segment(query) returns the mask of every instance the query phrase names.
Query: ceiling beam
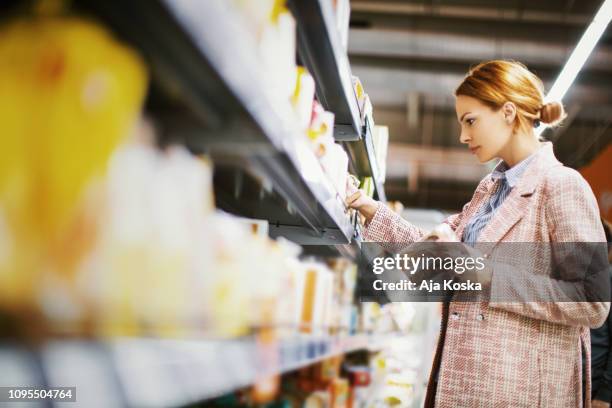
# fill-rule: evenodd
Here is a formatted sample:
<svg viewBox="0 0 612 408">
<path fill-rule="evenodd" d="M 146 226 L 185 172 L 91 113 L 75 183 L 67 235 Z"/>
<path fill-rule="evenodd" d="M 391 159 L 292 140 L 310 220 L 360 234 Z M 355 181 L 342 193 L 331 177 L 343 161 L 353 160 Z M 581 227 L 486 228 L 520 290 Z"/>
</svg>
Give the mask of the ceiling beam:
<svg viewBox="0 0 612 408">
<path fill-rule="evenodd" d="M 348 50 L 352 63 L 375 63 L 402 68 L 418 67 L 423 64 L 430 70 L 451 70 L 465 72 L 469 66 L 485 60 L 506 58 L 517 60 L 538 71 L 540 76 L 548 76 L 554 79 L 573 50 L 574 43 L 550 43 L 538 41 L 533 38 L 527 40 L 513 39 L 494 33 L 480 37 L 468 34 L 459 35 L 442 32 L 424 32 L 418 29 L 396 30 L 377 30 L 351 29 Z M 599 45 L 589 58 L 584 70 L 609 80 L 612 69 L 612 47 Z"/>
<path fill-rule="evenodd" d="M 569 25 L 583 25 L 588 23 L 590 15 L 586 14 L 569 14 L 566 7 L 561 12 L 553 8 L 545 10 L 528 9 L 524 10 L 514 7 L 490 7 L 462 5 L 448 5 L 440 4 L 434 5 L 428 4 L 402 3 L 387 1 L 366 1 L 352 0 L 351 5 L 352 13 L 366 13 L 400 14 L 404 16 L 423 16 L 432 15 L 456 18 L 465 18 L 485 20 L 521 21 L 535 23 L 551 23 Z"/>
</svg>

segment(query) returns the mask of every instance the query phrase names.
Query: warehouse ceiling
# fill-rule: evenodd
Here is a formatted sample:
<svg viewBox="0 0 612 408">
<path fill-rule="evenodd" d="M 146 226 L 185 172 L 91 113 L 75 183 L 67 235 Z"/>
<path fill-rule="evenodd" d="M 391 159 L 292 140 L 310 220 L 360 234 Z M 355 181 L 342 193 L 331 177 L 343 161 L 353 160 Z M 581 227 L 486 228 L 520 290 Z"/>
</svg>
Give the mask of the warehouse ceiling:
<svg viewBox="0 0 612 408">
<path fill-rule="evenodd" d="M 601 4 L 601 0 L 425 0 L 421 1 L 381 0 L 351 0 L 351 27 L 348 48 L 353 74 L 359 77 L 372 100 L 375 122 L 389 126 L 390 140 L 386 188 L 388 198 L 411 206 L 457 210 L 469 200 L 476 184 L 491 169 L 491 164 L 482 165 L 458 142 L 459 128 L 455 114 L 453 91 L 471 66 L 485 60 L 501 58 L 520 60 L 544 80 L 546 88 L 550 87 Z M 557 155 L 567 165 L 578 168 L 590 162 L 612 139 L 612 31 L 609 27 L 563 101 L 569 114 L 563 126 L 545 133 L 546 138 L 554 141 Z"/>
</svg>

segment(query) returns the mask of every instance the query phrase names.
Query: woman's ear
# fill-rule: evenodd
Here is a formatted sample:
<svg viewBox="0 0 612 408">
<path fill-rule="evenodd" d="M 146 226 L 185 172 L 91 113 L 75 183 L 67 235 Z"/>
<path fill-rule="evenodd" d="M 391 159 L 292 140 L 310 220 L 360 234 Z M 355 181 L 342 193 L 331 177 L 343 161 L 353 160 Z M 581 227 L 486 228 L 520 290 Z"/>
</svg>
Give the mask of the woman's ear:
<svg viewBox="0 0 612 408">
<path fill-rule="evenodd" d="M 511 125 L 514 121 L 516 117 L 517 113 L 517 109 L 515 104 L 511 102 L 506 102 L 502 107 L 502 111 L 505 120 L 508 125 Z"/>
</svg>

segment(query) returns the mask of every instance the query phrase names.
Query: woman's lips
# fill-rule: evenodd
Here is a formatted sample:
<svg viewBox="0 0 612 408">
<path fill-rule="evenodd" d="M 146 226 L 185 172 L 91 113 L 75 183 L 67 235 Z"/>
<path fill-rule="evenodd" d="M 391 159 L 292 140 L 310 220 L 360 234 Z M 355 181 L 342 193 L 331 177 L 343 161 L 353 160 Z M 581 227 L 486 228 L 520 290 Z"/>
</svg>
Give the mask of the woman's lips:
<svg viewBox="0 0 612 408">
<path fill-rule="evenodd" d="M 469 148 L 472 154 L 475 154 L 480 147 L 481 146 L 477 146 L 475 147 L 471 147 Z"/>
</svg>

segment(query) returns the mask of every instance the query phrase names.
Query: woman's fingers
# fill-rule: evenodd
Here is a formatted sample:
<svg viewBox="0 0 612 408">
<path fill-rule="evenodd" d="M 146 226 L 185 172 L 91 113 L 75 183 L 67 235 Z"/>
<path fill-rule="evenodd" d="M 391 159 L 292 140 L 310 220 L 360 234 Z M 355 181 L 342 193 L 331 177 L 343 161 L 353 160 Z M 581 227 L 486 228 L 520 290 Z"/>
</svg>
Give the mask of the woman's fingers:
<svg viewBox="0 0 612 408">
<path fill-rule="evenodd" d="M 362 194 L 362 192 L 361 190 L 357 190 L 357 191 L 349 196 L 346 200 L 347 206 L 351 207 L 358 201 Z"/>
<path fill-rule="evenodd" d="M 441 224 L 432 229 L 432 234 L 437 236 L 438 241 L 449 242 L 460 242 L 453 230 L 446 224 Z"/>
</svg>

